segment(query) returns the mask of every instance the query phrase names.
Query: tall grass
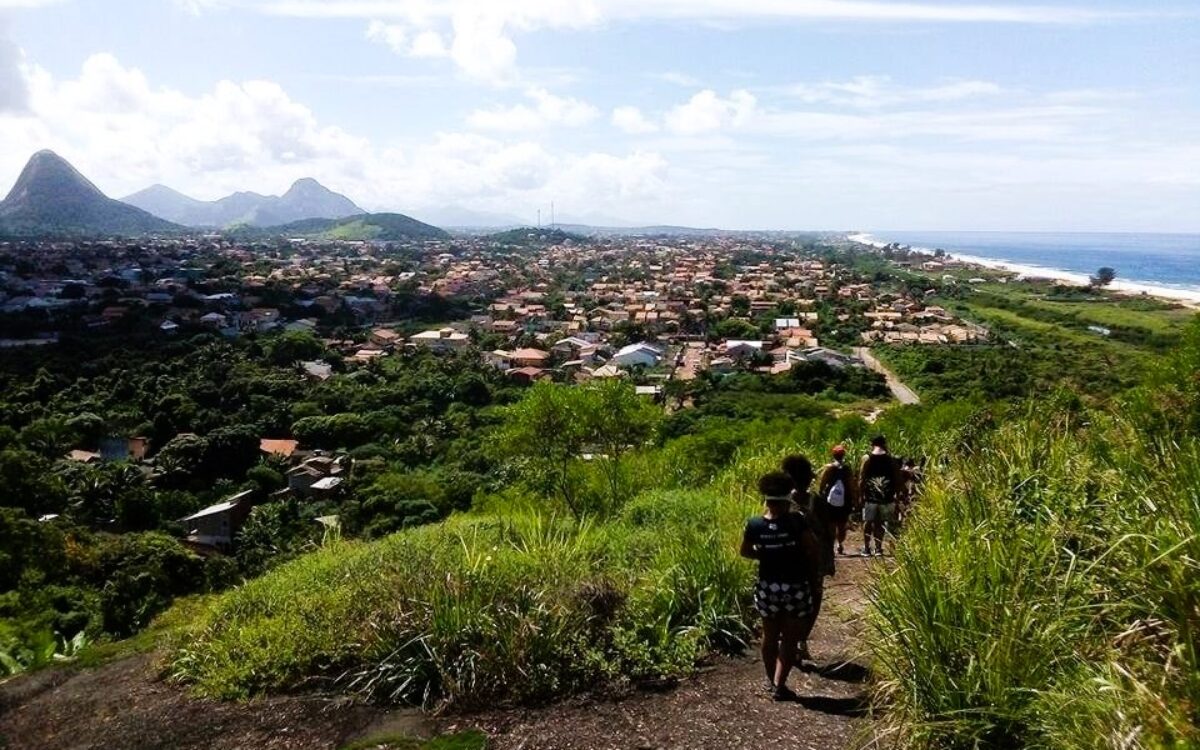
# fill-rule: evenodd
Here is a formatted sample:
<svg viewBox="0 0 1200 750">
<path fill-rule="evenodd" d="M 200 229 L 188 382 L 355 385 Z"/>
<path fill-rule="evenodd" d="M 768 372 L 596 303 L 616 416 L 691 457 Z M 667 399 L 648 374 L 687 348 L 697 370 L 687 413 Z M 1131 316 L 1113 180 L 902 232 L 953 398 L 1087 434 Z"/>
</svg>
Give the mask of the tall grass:
<svg viewBox="0 0 1200 750">
<path fill-rule="evenodd" d="M 241 697 L 261 691 L 321 684 L 398 702 L 480 704 L 500 700 L 537 700 L 594 686 L 611 678 L 650 678 L 687 671 L 711 647 L 737 647 L 746 637 L 750 568 L 736 557 L 736 531 L 749 511 L 741 497 L 690 491 L 641 495 L 613 520 L 601 524 L 530 512 L 506 516 L 464 516 L 369 543 L 344 542 L 303 557 L 209 602 L 206 612 L 175 638 L 171 659 L 173 675 L 214 696 Z"/>
<path fill-rule="evenodd" d="M 1172 443 L 1142 429 L 1137 412 L 1114 415 L 1042 409 L 1004 425 L 969 445 L 943 447 L 958 456 L 931 480 L 921 504 L 906 527 L 894 570 L 876 581 L 870 615 L 880 701 L 888 706 L 887 725 L 903 746 L 937 748 L 1125 748 L 1191 747 L 1200 744 L 1198 726 L 1200 606 L 1200 447 L 1194 438 Z"/>
</svg>

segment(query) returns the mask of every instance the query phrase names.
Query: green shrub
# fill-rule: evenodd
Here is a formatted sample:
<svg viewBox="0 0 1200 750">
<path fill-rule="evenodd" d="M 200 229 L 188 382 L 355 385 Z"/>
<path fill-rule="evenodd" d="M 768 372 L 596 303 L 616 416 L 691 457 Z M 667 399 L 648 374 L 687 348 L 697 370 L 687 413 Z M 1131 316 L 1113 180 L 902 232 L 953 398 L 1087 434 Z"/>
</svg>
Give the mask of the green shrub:
<svg viewBox="0 0 1200 750">
<path fill-rule="evenodd" d="M 1030 414 L 979 437 L 930 482 L 920 506 L 908 521 L 893 571 L 878 580 L 870 613 L 880 702 L 888 706 L 887 720 L 911 747 L 964 748 L 1053 747 L 1186 747 L 1200 742 L 1197 718 L 1200 592 L 1196 561 L 1200 559 L 1200 446 L 1195 439 L 1172 443 L 1141 431 L 1137 412 L 1120 415 L 1032 409 Z"/>
<path fill-rule="evenodd" d="M 736 536 L 751 507 L 741 491 L 722 496 L 704 492 L 677 492 L 636 498 L 620 518 L 602 524 L 533 512 L 504 516 L 460 516 L 438 525 L 415 528 L 372 543 L 341 543 L 299 558 L 213 600 L 204 613 L 177 635 L 172 650 L 172 674 L 211 695 L 234 697 L 303 684 L 315 678 L 376 699 L 423 703 L 451 701 L 475 705 L 497 700 L 538 700 L 587 688 L 604 679 L 657 677 L 686 671 L 710 647 L 734 647 L 745 641 L 751 569 L 736 554 Z"/>
</svg>

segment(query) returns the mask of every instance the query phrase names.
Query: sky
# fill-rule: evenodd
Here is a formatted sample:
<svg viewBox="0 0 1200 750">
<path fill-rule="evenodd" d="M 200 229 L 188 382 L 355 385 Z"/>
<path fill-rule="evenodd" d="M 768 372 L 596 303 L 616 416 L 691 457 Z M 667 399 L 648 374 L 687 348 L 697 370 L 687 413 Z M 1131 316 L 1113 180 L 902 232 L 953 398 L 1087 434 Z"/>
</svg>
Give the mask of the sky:
<svg viewBox="0 0 1200 750">
<path fill-rule="evenodd" d="M 552 201 L 559 221 L 819 230 L 1200 231 L 1200 4 L 1193 0 L 976 0 L 95 0 L 0 0 L 0 191 L 7 190 L 32 152 L 53 148 L 114 198 L 159 182 L 206 201 L 240 189 L 279 195 L 297 178 L 313 177 L 369 209 L 442 219 L 466 210 L 548 222 Z"/>
</svg>

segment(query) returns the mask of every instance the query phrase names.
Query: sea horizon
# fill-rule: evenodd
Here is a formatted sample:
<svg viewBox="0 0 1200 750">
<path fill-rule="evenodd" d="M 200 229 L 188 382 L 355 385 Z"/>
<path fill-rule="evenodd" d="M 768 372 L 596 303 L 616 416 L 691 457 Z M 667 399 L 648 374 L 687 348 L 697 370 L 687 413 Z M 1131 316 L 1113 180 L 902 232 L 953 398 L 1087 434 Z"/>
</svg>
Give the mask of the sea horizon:
<svg viewBox="0 0 1200 750">
<path fill-rule="evenodd" d="M 1100 267 L 1111 267 L 1118 273 L 1113 289 L 1200 302 L 1200 233 L 1100 232 L 1029 232 L 872 230 L 847 235 L 865 243 L 880 246 L 897 243 L 922 251 L 932 252 L 939 249 L 960 260 L 1011 270 L 1027 277 L 1053 278 L 1075 283 L 1085 283 Z"/>
</svg>

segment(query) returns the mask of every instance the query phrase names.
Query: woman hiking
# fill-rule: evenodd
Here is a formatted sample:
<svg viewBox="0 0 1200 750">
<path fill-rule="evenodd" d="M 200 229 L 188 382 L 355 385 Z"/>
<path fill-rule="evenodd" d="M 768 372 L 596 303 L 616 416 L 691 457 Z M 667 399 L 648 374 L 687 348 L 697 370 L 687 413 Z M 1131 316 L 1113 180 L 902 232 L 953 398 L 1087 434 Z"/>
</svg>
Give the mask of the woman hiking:
<svg viewBox="0 0 1200 750">
<path fill-rule="evenodd" d="M 848 521 L 857 501 L 856 484 L 853 470 L 845 464 L 846 450 L 844 445 L 838 444 L 831 449 L 832 460 L 822 468 L 819 480 L 816 502 L 823 506 L 830 523 L 830 534 L 836 540 L 836 553 L 843 556 Z"/>
<path fill-rule="evenodd" d="M 806 618 L 812 614 L 814 592 L 819 584 L 820 575 L 816 540 L 805 518 L 791 510 L 793 481 L 785 472 L 771 472 L 759 479 L 758 488 L 764 499 L 764 514 L 747 521 L 739 554 L 758 561 L 758 576 L 754 594 L 755 606 L 763 620 L 762 657 L 769 690 L 776 701 L 792 700 L 796 696 L 787 686 L 787 679 L 795 661 L 798 643 L 802 635 Z"/>
<path fill-rule="evenodd" d="M 784 458 L 781 469 L 793 479 L 794 489 L 792 494 L 793 509 L 802 512 L 817 543 L 819 574 L 812 592 L 813 604 L 811 614 L 806 617 L 800 635 L 796 660 L 801 663 L 812 659 L 808 646 L 808 641 L 819 615 L 823 598 L 824 578 L 835 576 L 835 562 L 833 552 L 832 521 L 826 503 L 818 496 L 812 495 L 809 490 L 814 478 L 814 472 L 811 462 L 803 455 L 793 454 Z"/>
</svg>

